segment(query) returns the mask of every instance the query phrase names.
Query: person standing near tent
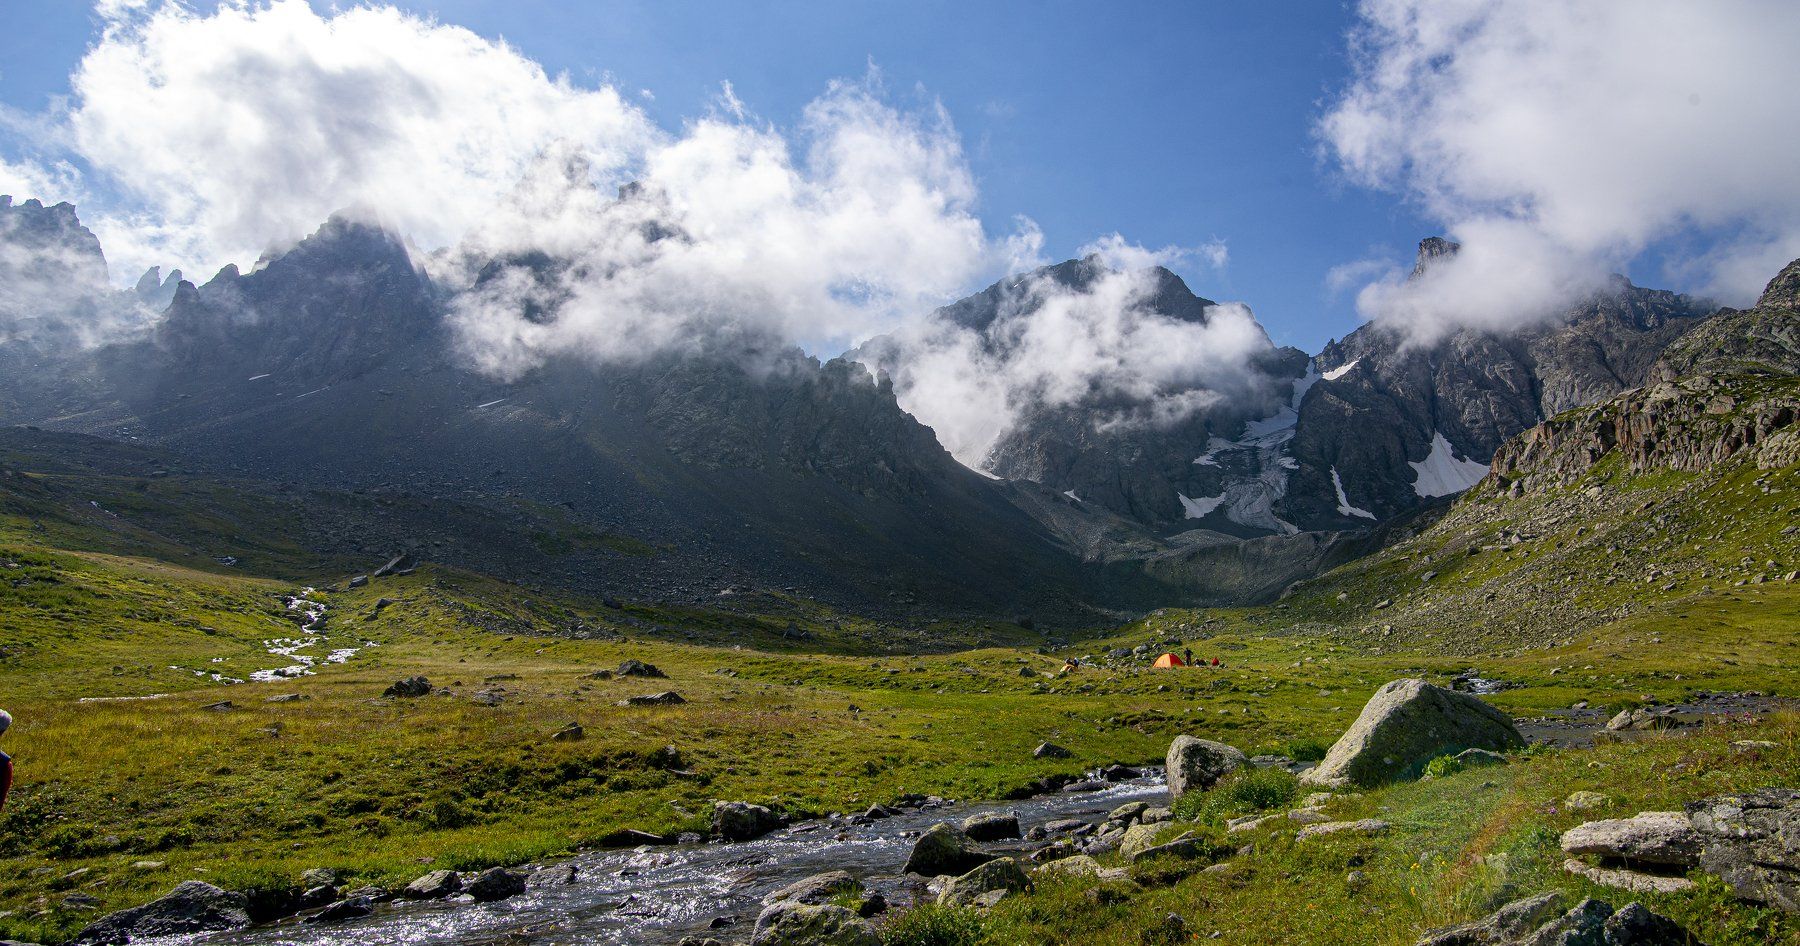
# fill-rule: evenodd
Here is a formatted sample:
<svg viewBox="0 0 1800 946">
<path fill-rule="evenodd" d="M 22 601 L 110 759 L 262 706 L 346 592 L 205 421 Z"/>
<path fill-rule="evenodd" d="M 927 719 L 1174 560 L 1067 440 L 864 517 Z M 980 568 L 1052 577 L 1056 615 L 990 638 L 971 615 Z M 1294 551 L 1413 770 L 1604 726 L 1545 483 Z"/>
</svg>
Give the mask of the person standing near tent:
<svg viewBox="0 0 1800 946">
<path fill-rule="evenodd" d="M 13 769 L 11 759 L 4 751 L 0 751 L 0 813 L 3 813 L 7 797 L 12 783 Z M 11 715 L 4 710 L 0 710 L 0 736 L 4 734 L 10 727 L 12 720 Z"/>
<path fill-rule="evenodd" d="M 1182 655 L 1185 664 L 1192 665 L 1193 663 L 1193 654 L 1191 648 L 1184 648 Z"/>
<path fill-rule="evenodd" d="M 1211 661 L 1211 666 L 1217 667 L 1221 666 L 1221 662 L 1219 658 L 1215 656 Z"/>
</svg>

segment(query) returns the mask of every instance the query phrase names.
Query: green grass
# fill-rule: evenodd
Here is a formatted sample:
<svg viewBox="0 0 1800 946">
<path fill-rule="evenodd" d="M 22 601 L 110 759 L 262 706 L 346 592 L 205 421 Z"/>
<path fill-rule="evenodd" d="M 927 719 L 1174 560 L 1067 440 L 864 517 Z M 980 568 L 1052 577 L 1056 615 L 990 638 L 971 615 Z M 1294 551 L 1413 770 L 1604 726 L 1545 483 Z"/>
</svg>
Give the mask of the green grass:
<svg viewBox="0 0 1800 946">
<path fill-rule="evenodd" d="M 468 869 L 554 857 L 600 843 L 617 829 L 698 829 L 714 799 L 760 801 L 797 816 L 856 809 L 912 792 L 995 800 L 1097 764 L 1159 762 L 1174 735 L 1191 734 L 1300 759 L 1318 759 L 1379 685 L 1402 676 L 1443 682 L 1470 667 L 1514 685 L 1489 699 L 1514 715 L 1536 715 L 1581 701 L 1618 708 L 1717 690 L 1800 696 L 1800 583 L 1768 579 L 1800 566 L 1800 475 L 1739 465 L 1707 480 L 1679 473 L 1627 477 L 1603 463 L 1586 481 L 1547 497 L 1470 496 L 1424 533 L 1306 584 L 1270 608 L 1164 609 L 1053 651 L 1032 631 L 998 620 L 896 628 L 772 593 L 713 609 L 596 602 L 437 567 L 328 593 L 330 647 L 376 645 L 304 679 L 234 686 L 213 681 L 283 664 L 264 643 L 299 633 L 281 599 L 304 584 L 331 586 L 367 562 L 311 558 L 267 527 L 289 513 L 275 500 L 177 476 L 147 480 L 67 467 L 0 483 L 0 694 L 19 720 L 4 742 L 18 763 L 18 786 L 0 821 L 0 938 L 57 942 L 94 917 L 59 903 L 76 889 L 115 909 L 138 904 L 191 877 L 251 890 L 281 889 L 310 867 L 333 866 L 355 883 L 405 882 L 431 866 Z M 1226 872 L 1198 873 L 1199 864 L 1144 864 L 1124 883 L 1050 882 L 986 916 L 927 908 L 900 915 L 887 929 L 893 943 L 1137 943 L 1171 911 L 1229 943 L 1411 943 L 1419 933 L 1548 886 L 1584 890 L 1559 872 L 1553 838 L 1576 820 L 1558 805 L 1574 789 L 1603 790 L 1621 813 L 1669 806 L 1725 789 L 1794 781 L 1797 723 L 1791 718 L 1724 725 L 1692 738 L 1524 756 L 1507 767 L 1449 771 L 1336 804 L 1333 816 L 1387 818 L 1399 827 L 1387 837 L 1294 844 L 1290 825 L 1262 829 Z M 1695 896 L 1654 901 L 1717 944 L 1794 941 L 1793 923 L 1734 903 L 1713 884 Z M 1289 806 L 1301 792 L 1284 772 L 1264 770 L 1234 778 L 1180 810 L 1220 846 L 1227 817 Z M 1138 663 L 1051 676 L 1066 656 L 1180 643 L 1225 666 L 1154 671 Z M 654 555 L 625 537 L 542 525 L 536 548 Z M 661 666 L 669 681 L 590 680 L 630 656 Z M 421 673 L 453 695 L 379 700 L 389 682 Z M 619 699 L 666 688 L 683 693 L 682 707 L 622 708 Z M 1070 760 L 1033 760 L 1030 749 L 1047 739 L 1075 751 Z M 1775 753 L 1736 753 L 1730 740 L 1778 740 Z M 549 740 L 569 721 L 586 728 L 581 742 Z M 490 685 L 506 688 L 499 707 L 470 699 Z M 236 568 L 213 561 L 223 547 L 246 552 Z"/>
</svg>

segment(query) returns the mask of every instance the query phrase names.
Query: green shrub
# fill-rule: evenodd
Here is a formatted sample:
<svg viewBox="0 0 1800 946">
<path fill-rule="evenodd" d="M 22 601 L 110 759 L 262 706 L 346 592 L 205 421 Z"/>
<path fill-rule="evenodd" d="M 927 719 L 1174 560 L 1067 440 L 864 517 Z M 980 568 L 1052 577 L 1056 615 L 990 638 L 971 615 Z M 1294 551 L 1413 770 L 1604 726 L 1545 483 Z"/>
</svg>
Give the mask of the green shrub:
<svg viewBox="0 0 1800 946">
<path fill-rule="evenodd" d="M 1329 740 L 1308 737 L 1289 740 L 1281 746 L 1281 754 L 1300 762 L 1316 762 L 1324 759 L 1332 744 Z"/>
<path fill-rule="evenodd" d="M 1209 823 L 1221 823 L 1228 818 L 1289 805 L 1297 797 L 1299 786 L 1296 776 L 1278 767 L 1241 769 L 1223 778 L 1211 790 L 1188 792 L 1175 802 L 1174 811 L 1178 818 Z"/>
<path fill-rule="evenodd" d="M 971 909 L 939 906 L 927 904 L 908 910 L 887 923 L 882 930 L 883 946 L 978 946 L 986 940 L 987 932 L 981 916 Z"/>
<path fill-rule="evenodd" d="M 1422 775 L 1437 778 L 1445 777 L 1456 774 L 1464 770 L 1466 766 L 1451 755 L 1443 755 L 1432 759 L 1425 765 Z"/>
</svg>

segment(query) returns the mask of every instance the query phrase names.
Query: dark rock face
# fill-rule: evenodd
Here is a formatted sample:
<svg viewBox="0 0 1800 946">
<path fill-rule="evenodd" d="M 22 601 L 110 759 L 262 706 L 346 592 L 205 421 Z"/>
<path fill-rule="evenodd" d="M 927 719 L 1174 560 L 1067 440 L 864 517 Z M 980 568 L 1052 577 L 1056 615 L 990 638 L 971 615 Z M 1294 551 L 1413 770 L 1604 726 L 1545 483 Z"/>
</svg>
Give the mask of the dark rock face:
<svg viewBox="0 0 1800 946">
<path fill-rule="evenodd" d="M 153 334 L 62 356 L 56 367 L 11 372 L 8 364 L 39 365 L 40 354 L 0 340 L 0 407 L 9 419 L 156 444 L 197 472 L 470 503 L 511 518 L 522 500 L 558 510 L 566 520 L 547 541 L 506 548 L 469 534 L 427 537 L 434 561 L 621 598 L 703 604 L 729 585 L 787 589 L 863 613 L 889 616 L 1035 613 L 1054 624 L 1089 619 L 1093 606 L 1146 607 L 1169 600 L 1173 590 L 1154 577 L 1086 565 L 1059 538 L 1008 500 L 1004 488 L 962 467 L 938 446 L 932 432 L 897 407 L 891 387 L 848 360 L 821 363 L 797 350 L 746 337 L 734 348 L 603 365 L 558 358 L 510 384 L 485 377 L 469 364 L 444 320 L 449 291 L 433 283 L 394 235 L 348 217 L 335 217 L 305 241 L 245 273 L 231 266 L 201 286 L 180 282 Z M 410 546 L 422 528 L 411 525 L 376 534 L 347 529 L 322 553 Z M 92 250 L 91 263 L 103 266 L 90 233 L 67 230 Z M 75 226 L 71 207 L 50 215 Z"/>
<path fill-rule="evenodd" d="M 245 897 L 199 881 L 185 881 L 164 897 L 139 907 L 112 914 L 83 929 L 72 942 L 86 946 L 108 946 L 145 938 L 240 929 L 251 925 Z"/>
<path fill-rule="evenodd" d="M 1431 464 L 1437 438 L 1438 464 L 1447 457 L 1474 479 L 1503 443 L 1547 417 L 1605 399 L 1650 380 L 1654 363 L 1665 348 L 1701 322 L 1707 312 L 1700 302 L 1671 292 L 1643 289 L 1617 277 L 1612 285 L 1547 323 L 1506 335 L 1462 330 L 1432 345 L 1409 344 L 1407 335 L 1378 321 L 1328 345 L 1314 361 L 1324 376 L 1302 403 L 1292 451 L 1299 466 L 1281 511 L 1291 521 L 1309 528 L 1347 527 L 1369 519 L 1339 508 L 1358 509 L 1380 520 L 1431 501 L 1446 484 L 1433 485 L 1414 464 Z M 1422 242 L 1416 275 L 1456 246 L 1435 238 Z"/>
<path fill-rule="evenodd" d="M 1791 912 L 1800 912 L 1800 789 L 1770 788 L 1742 794 L 1720 796 L 1689 804 L 1686 809 L 1693 827 L 1704 841 L 1699 866 L 1729 883 L 1740 898 Z"/>
</svg>

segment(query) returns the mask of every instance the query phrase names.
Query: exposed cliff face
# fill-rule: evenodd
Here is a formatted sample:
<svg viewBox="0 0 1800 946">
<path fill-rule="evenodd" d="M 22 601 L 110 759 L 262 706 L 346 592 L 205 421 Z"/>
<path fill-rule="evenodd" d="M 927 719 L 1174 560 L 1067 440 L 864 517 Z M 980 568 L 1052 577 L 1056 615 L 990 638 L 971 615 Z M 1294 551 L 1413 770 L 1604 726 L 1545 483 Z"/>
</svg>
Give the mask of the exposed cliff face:
<svg viewBox="0 0 1800 946">
<path fill-rule="evenodd" d="M 1538 425 L 1502 447 L 1493 461 L 1493 482 L 1499 487 L 1519 494 L 1572 483 L 1603 461 L 1615 461 L 1632 474 L 1661 469 L 1698 472 L 1749 451 L 1759 466 L 1776 467 L 1800 461 L 1800 303 L 1800 264 L 1797 260 L 1776 277 L 1754 309 L 1721 313 L 1671 346 L 1654 368 L 1660 381 L 1587 408 L 1566 412 Z"/>
<path fill-rule="evenodd" d="M 1324 377 L 1303 402 L 1292 452 L 1300 467 L 1282 509 L 1290 521 L 1315 528 L 1346 527 L 1365 519 L 1348 508 L 1382 519 L 1472 485 L 1502 443 L 1550 415 L 1604 399 L 1645 382 L 1663 349 L 1703 320 L 1705 313 L 1699 302 L 1670 292 L 1639 288 L 1618 277 L 1611 286 L 1547 323 L 1508 335 L 1464 330 L 1430 346 L 1412 344 L 1404 333 L 1377 321 L 1328 346 L 1314 361 Z M 1455 252 L 1456 245 L 1434 238 L 1422 242 L 1416 272 Z"/>
</svg>

